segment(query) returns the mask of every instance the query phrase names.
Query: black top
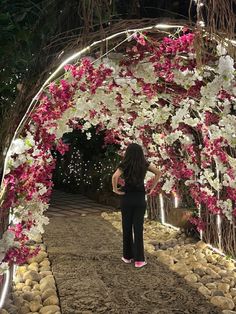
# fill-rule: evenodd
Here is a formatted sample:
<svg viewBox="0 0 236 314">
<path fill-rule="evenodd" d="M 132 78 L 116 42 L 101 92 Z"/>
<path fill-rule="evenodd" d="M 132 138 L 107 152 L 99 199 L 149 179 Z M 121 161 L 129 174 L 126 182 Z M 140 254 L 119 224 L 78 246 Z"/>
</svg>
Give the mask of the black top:
<svg viewBox="0 0 236 314">
<path fill-rule="evenodd" d="M 140 183 L 135 185 L 129 182 L 127 182 L 126 176 L 126 172 L 123 168 L 123 166 L 122 162 L 121 162 L 118 167 L 118 168 L 122 170 L 124 179 L 125 180 L 125 184 L 122 188 L 121 190 L 127 193 L 128 192 L 140 192 L 145 193 L 144 180 L 144 179 L 140 181 Z M 150 164 L 150 162 L 146 161 L 146 171 L 147 171 Z M 145 179 L 145 174 L 144 177 Z"/>
</svg>

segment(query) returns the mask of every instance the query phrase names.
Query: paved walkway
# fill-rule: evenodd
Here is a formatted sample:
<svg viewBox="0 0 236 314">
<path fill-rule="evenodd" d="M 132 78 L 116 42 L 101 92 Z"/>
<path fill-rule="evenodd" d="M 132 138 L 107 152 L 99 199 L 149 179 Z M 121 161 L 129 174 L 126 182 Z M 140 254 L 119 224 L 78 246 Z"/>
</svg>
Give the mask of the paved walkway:
<svg viewBox="0 0 236 314">
<path fill-rule="evenodd" d="M 56 282 L 63 314 L 87 314 L 91 313 L 142 314 L 217 314 L 222 313 L 206 301 L 204 297 L 191 287 L 182 279 L 163 265 L 158 263 L 155 257 L 147 254 L 148 264 L 144 269 L 136 269 L 131 265 L 123 264 L 120 259 L 121 255 L 121 235 L 109 222 L 104 220 L 99 213 L 90 212 L 89 206 L 91 201 L 86 202 L 84 197 L 78 197 L 75 210 L 84 210 L 82 202 L 89 213 L 85 216 L 81 216 L 81 212 L 71 215 L 71 209 L 58 212 L 63 216 L 52 215 L 51 224 L 47 226 L 44 237 Z M 55 209 L 55 202 L 60 203 L 60 209 L 70 196 L 71 204 L 75 196 L 57 194 L 61 201 L 54 197 L 52 213 Z M 107 208 L 97 204 L 97 210 L 107 210 Z"/>
<path fill-rule="evenodd" d="M 56 190 L 57 191 L 54 191 L 52 196 L 49 209 L 47 212 L 47 214 L 49 218 L 54 217 L 67 217 L 77 215 L 90 214 L 95 213 L 99 213 L 103 211 L 111 210 L 111 206 L 101 205 L 93 201 L 82 195 L 78 194 L 71 194 Z"/>
</svg>

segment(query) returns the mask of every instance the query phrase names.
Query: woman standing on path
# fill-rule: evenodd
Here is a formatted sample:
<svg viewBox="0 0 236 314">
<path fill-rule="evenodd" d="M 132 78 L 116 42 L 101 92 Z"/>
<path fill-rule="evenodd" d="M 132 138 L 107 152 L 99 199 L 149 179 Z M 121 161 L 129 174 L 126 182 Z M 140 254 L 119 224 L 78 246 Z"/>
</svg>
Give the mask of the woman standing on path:
<svg viewBox="0 0 236 314">
<path fill-rule="evenodd" d="M 154 166 L 146 161 L 142 148 L 140 145 L 133 143 L 128 146 L 123 160 L 113 175 L 112 180 L 113 192 L 119 195 L 122 195 L 121 207 L 122 219 L 123 241 L 123 255 L 122 260 L 126 263 L 131 263 L 134 259 L 135 263 L 135 267 L 139 268 L 145 266 L 147 263 L 144 256 L 143 231 L 144 216 L 146 208 L 145 193 L 144 180 L 147 170 L 148 170 L 155 174 L 153 185 L 150 194 L 152 193 L 160 177 L 160 171 Z M 120 190 L 117 187 L 118 180 L 122 173 L 125 181 L 124 189 Z M 133 237 L 133 231 L 134 233 L 134 240 Z"/>
</svg>

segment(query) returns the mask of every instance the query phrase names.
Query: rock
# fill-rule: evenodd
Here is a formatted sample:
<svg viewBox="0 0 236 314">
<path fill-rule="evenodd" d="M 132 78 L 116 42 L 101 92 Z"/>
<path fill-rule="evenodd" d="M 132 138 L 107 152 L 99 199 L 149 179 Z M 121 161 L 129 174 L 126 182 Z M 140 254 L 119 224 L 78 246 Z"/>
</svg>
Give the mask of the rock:
<svg viewBox="0 0 236 314">
<path fill-rule="evenodd" d="M 230 261 L 226 261 L 225 265 L 228 270 L 234 270 L 235 269 L 235 265 L 234 262 Z"/>
<path fill-rule="evenodd" d="M 207 275 L 205 275 L 201 278 L 201 282 L 204 284 L 210 283 L 214 282 L 214 280 L 211 276 Z"/>
<path fill-rule="evenodd" d="M 207 282 L 206 287 L 211 290 L 215 289 L 216 291 L 217 287 L 215 283 L 208 283 Z"/>
<path fill-rule="evenodd" d="M 40 284 L 46 283 L 50 283 L 55 284 L 55 280 L 53 276 L 54 275 L 49 275 L 45 277 L 40 280 Z"/>
<path fill-rule="evenodd" d="M 37 266 L 39 265 L 35 266 L 32 264 L 36 264 L 38 263 L 33 263 L 29 265 L 28 268 L 29 270 L 33 270 L 38 272 L 39 267 Z"/>
<path fill-rule="evenodd" d="M 230 285 L 227 283 L 220 283 L 222 282 L 218 283 L 217 288 L 218 286 L 218 290 L 220 290 L 224 292 L 224 293 L 228 293 L 230 288 Z"/>
<path fill-rule="evenodd" d="M 27 279 L 25 282 L 25 285 L 30 286 L 34 285 L 33 284 L 33 281 L 31 279 Z"/>
<path fill-rule="evenodd" d="M 220 290 L 212 290 L 212 296 L 225 296 L 224 292 Z"/>
<path fill-rule="evenodd" d="M 221 270 L 220 269 L 219 274 L 221 277 L 226 277 L 227 275 L 227 271 L 225 270 Z"/>
<path fill-rule="evenodd" d="M 41 291 L 37 290 L 36 291 L 32 291 L 33 296 L 34 294 L 34 298 L 35 300 L 37 296 L 40 296 L 41 298 Z"/>
<path fill-rule="evenodd" d="M 236 311 L 227 310 L 223 310 L 223 312 L 221 313 L 226 314 L 236 314 Z"/>
<path fill-rule="evenodd" d="M 219 279 L 222 277 L 220 275 L 216 273 L 213 269 L 209 268 L 207 268 L 206 271 L 206 273 L 212 277 L 214 279 Z"/>
<path fill-rule="evenodd" d="M 50 266 L 50 263 L 48 259 L 44 259 L 40 264 L 40 266 Z"/>
<path fill-rule="evenodd" d="M 161 256 L 157 259 L 160 261 L 160 262 L 169 266 L 174 265 L 174 260 L 171 256 L 165 255 Z"/>
<path fill-rule="evenodd" d="M 236 288 L 232 288 L 230 291 L 230 293 L 233 297 L 236 296 Z"/>
<path fill-rule="evenodd" d="M 21 289 L 25 286 L 24 283 L 17 283 L 15 286 L 16 290 L 23 290 Z"/>
<path fill-rule="evenodd" d="M 36 312 L 39 311 L 42 306 L 38 300 L 34 300 L 30 302 L 29 305 L 30 309 L 32 312 Z"/>
<path fill-rule="evenodd" d="M 35 295 L 31 292 L 25 292 L 22 294 L 22 298 L 27 301 L 29 302 L 33 300 L 34 296 Z"/>
<path fill-rule="evenodd" d="M 20 309 L 20 314 L 28 314 L 30 311 L 29 305 L 25 305 L 27 304 L 23 305 Z"/>
<path fill-rule="evenodd" d="M 198 289 L 203 286 L 203 284 L 199 282 L 190 282 L 190 285 L 195 288 Z"/>
<path fill-rule="evenodd" d="M 200 260 L 205 258 L 205 255 L 203 253 L 199 252 L 197 252 L 196 255 L 197 260 Z"/>
<path fill-rule="evenodd" d="M 42 314 L 47 314 L 49 313 L 52 314 L 50 313 L 55 314 L 56 312 L 60 312 L 60 310 L 59 306 L 55 305 L 48 305 L 50 306 L 45 306 L 40 309 L 39 313 Z"/>
<path fill-rule="evenodd" d="M 40 285 L 38 283 L 34 285 L 32 290 L 35 291 L 36 290 L 40 290 Z"/>
<path fill-rule="evenodd" d="M 196 261 L 197 262 L 192 262 L 189 266 L 190 268 L 194 270 L 197 269 L 201 269 L 205 270 L 205 268 L 200 262 Z"/>
<path fill-rule="evenodd" d="M 206 259 L 209 263 L 213 263 L 213 264 L 217 263 L 217 261 L 214 255 L 208 255 L 207 257 L 206 255 Z"/>
<path fill-rule="evenodd" d="M 235 306 L 233 301 L 229 298 L 221 296 L 213 296 L 210 300 L 211 303 L 221 308 L 221 309 L 228 310 L 233 310 Z"/>
<path fill-rule="evenodd" d="M 26 281 L 28 279 L 32 280 L 33 281 L 37 281 L 37 283 L 40 279 L 40 277 L 37 271 L 32 270 L 28 270 L 30 271 L 25 272 L 23 276 L 23 280 Z"/>
<path fill-rule="evenodd" d="M 0 314 L 9 314 L 9 312 L 8 311 L 4 309 L 0 309 Z"/>
<path fill-rule="evenodd" d="M 57 295 L 55 290 L 50 288 L 50 289 L 45 290 L 42 294 L 42 299 L 43 301 L 48 298 L 52 296 Z"/>
<path fill-rule="evenodd" d="M 45 271 L 50 271 L 50 266 L 44 266 L 40 267 L 40 272 Z"/>
<path fill-rule="evenodd" d="M 211 295 L 211 291 L 206 287 L 204 286 L 200 286 L 198 289 L 199 292 L 206 296 L 209 295 Z"/>
<path fill-rule="evenodd" d="M 35 256 L 28 260 L 29 265 L 30 264 L 35 262 L 39 263 L 43 261 L 47 256 L 47 253 L 44 251 L 42 250 L 38 253 L 39 254 Z"/>
<path fill-rule="evenodd" d="M 194 273 L 198 274 L 200 276 L 204 276 L 205 274 L 205 270 L 202 268 L 195 268 L 194 271 Z"/>
<path fill-rule="evenodd" d="M 23 292 L 26 292 L 31 291 L 31 288 L 28 286 L 24 286 L 22 289 Z"/>
<path fill-rule="evenodd" d="M 198 241 L 196 244 L 196 248 L 200 250 L 202 250 L 206 248 L 207 246 L 207 244 L 206 243 L 202 241 Z"/>
<path fill-rule="evenodd" d="M 51 305 L 58 305 L 59 303 L 59 301 L 56 295 L 53 295 L 44 300 L 43 304 L 44 306 Z"/>
<path fill-rule="evenodd" d="M 53 276 L 52 275 L 48 275 L 50 276 L 47 276 L 41 279 L 40 282 L 40 290 L 43 291 L 49 288 L 51 288 L 55 289 L 55 281 Z"/>
<path fill-rule="evenodd" d="M 194 283 L 196 283 L 198 280 L 196 275 L 194 274 L 190 274 L 186 276 L 185 275 L 184 279 L 189 282 Z"/>
<path fill-rule="evenodd" d="M 40 271 L 39 273 L 42 279 L 43 278 L 47 276 L 52 275 L 52 272 L 50 271 Z"/>
<path fill-rule="evenodd" d="M 40 290 L 43 292 L 48 289 L 53 288 L 51 289 L 56 289 L 55 284 L 50 281 L 48 282 L 44 282 L 41 284 L 40 285 Z"/>
</svg>

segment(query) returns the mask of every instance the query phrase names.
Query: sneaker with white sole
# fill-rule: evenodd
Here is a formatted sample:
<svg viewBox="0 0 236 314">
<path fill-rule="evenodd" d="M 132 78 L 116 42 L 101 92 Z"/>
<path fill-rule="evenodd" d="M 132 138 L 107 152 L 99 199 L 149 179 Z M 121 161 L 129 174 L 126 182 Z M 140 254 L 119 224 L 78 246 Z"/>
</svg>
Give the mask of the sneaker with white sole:
<svg viewBox="0 0 236 314">
<path fill-rule="evenodd" d="M 133 262 L 135 260 L 131 259 L 127 259 L 123 257 L 121 258 L 124 263 L 129 264 Z"/>
<path fill-rule="evenodd" d="M 136 261 L 135 264 L 135 268 L 141 268 L 145 266 L 146 264 L 147 266 L 147 262 L 145 261 Z"/>
</svg>

